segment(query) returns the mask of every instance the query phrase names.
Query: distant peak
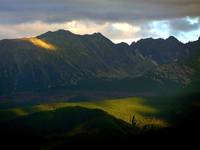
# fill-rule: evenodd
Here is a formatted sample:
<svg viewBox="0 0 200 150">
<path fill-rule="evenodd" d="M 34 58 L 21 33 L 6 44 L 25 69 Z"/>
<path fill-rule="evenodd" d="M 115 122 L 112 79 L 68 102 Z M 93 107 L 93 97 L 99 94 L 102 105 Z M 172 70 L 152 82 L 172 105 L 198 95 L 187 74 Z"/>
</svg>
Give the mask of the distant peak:
<svg viewBox="0 0 200 150">
<path fill-rule="evenodd" d="M 96 32 L 93 34 L 98 35 L 103 35 L 99 32 Z"/>
<path fill-rule="evenodd" d="M 88 38 L 88 36 L 92 38 L 96 38 L 107 39 L 107 37 L 106 37 L 102 34 L 100 32 L 96 32 L 96 33 L 89 34 L 85 34 L 81 36 L 87 36 Z"/>
<path fill-rule="evenodd" d="M 54 32 L 57 33 L 65 33 L 70 34 L 68 33 L 72 34 L 74 33 L 70 32 L 72 31 L 61 29 L 58 30 Z"/>
<path fill-rule="evenodd" d="M 117 43 L 117 45 L 125 46 L 129 46 L 130 45 L 124 42 L 119 42 L 121 43 Z"/>
<path fill-rule="evenodd" d="M 70 32 L 72 31 L 61 29 L 60 29 L 56 31 L 49 31 L 39 36 L 39 37 L 42 36 L 47 36 L 51 34 L 67 35 L 77 35 L 82 36 L 78 34 L 77 34 Z M 102 37 L 106 37 L 104 35 L 99 32 L 95 32 L 97 33 L 87 34 L 82 35 L 83 36 L 91 36 Z"/>
<path fill-rule="evenodd" d="M 173 36 L 168 37 L 166 40 L 167 40 L 170 41 L 168 40 L 173 41 L 178 41 L 178 39 L 177 39 Z"/>
<path fill-rule="evenodd" d="M 105 37 L 99 32 L 97 32 L 95 33 L 91 34 L 94 36 Z"/>
<path fill-rule="evenodd" d="M 118 43 L 118 44 L 129 45 L 125 42 L 119 42 L 121 43 Z"/>
<path fill-rule="evenodd" d="M 61 29 L 60 30 L 54 31 L 49 31 L 39 36 L 38 37 L 38 38 L 42 38 L 47 37 L 54 35 L 73 35 L 73 33 L 67 30 Z"/>
<path fill-rule="evenodd" d="M 148 38 L 143 38 L 137 41 L 136 43 L 139 42 L 147 41 L 151 41 L 156 40 L 150 37 Z"/>
<path fill-rule="evenodd" d="M 134 40 L 131 44 L 131 46 L 135 45 L 136 43 Z"/>
</svg>

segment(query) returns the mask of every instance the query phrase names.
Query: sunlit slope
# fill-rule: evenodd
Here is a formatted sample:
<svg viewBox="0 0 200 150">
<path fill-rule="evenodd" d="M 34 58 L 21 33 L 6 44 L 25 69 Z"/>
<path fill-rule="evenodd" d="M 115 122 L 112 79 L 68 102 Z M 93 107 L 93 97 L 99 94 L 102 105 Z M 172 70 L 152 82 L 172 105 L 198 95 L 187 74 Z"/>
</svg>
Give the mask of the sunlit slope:
<svg viewBox="0 0 200 150">
<path fill-rule="evenodd" d="M 34 37 L 30 38 L 24 38 L 21 40 L 29 42 L 38 47 L 49 50 L 56 50 L 56 47 L 52 44 L 48 42 L 38 38 Z"/>
<path fill-rule="evenodd" d="M 135 97 L 133 98 L 126 98 L 120 99 L 106 100 L 99 102 L 65 102 L 61 103 L 45 104 L 38 105 L 30 107 L 16 108 L 14 108 L 6 110 L 2 110 L 0 113 L 2 120 L 6 115 L 6 120 L 12 119 L 17 117 L 29 115 L 37 112 L 48 111 L 52 111 L 63 108 L 79 106 L 80 107 L 91 109 L 99 109 L 104 111 L 113 116 L 126 122 L 131 124 L 132 122 L 132 118 L 135 117 L 137 126 L 142 127 L 146 125 L 150 125 L 159 127 L 163 127 L 168 126 L 168 123 L 161 118 L 158 117 L 160 112 L 161 111 L 157 109 L 144 103 L 144 99 Z M 10 117 L 9 115 L 5 114 L 10 114 Z"/>
</svg>

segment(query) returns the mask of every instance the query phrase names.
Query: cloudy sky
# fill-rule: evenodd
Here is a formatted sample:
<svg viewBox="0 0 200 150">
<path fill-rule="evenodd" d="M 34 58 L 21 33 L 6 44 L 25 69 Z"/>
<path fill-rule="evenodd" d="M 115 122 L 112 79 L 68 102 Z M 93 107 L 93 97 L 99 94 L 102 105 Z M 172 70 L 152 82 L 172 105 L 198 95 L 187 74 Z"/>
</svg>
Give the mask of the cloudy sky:
<svg viewBox="0 0 200 150">
<path fill-rule="evenodd" d="M 200 0 L 0 0 L 0 39 L 9 38 L 17 38 L 31 36 L 35 36 L 50 30 L 53 31 L 60 29 L 70 30 L 71 31 L 78 34 L 88 34 L 96 32 L 100 32 L 115 42 L 126 42 L 130 43 L 133 41 L 143 38 L 151 37 L 156 38 L 166 38 L 171 35 L 177 37 L 180 41 L 185 42 L 197 40 L 200 35 Z"/>
</svg>

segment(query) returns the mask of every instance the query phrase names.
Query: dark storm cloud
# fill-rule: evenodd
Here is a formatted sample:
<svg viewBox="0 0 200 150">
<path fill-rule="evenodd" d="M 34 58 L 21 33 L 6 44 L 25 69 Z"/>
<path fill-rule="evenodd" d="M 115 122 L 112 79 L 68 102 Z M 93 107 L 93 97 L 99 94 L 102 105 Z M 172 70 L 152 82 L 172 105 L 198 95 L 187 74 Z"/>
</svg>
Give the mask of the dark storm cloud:
<svg viewBox="0 0 200 150">
<path fill-rule="evenodd" d="M 170 35 L 173 35 L 185 42 L 197 39 L 200 34 L 200 0 L 0 0 L 0 39 L 33 36 L 38 35 L 49 30 L 54 31 L 61 28 L 82 34 L 96 32 L 101 32 L 107 35 L 109 38 L 118 42 L 123 41 L 133 42 L 132 40 L 149 37 L 159 37 L 166 38 Z"/>
<path fill-rule="evenodd" d="M 176 19 L 169 22 L 170 28 L 173 30 L 182 32 L 186 32 L 198 29 L 199 27 L 200 29 L 200 19 L 198 18 L 197 18 L 193 20 L 189 19 L 190 18 L 187 18 L 183 19 Z"/>
<path fill-rule="evenodd" d="M 67 21 L 75 19 L 88 19 L 98 21 L 113 21 L 138 22 L 155 20 L 159 20 L 177 18 L 182 18 L 188 16 L 193 17 L 200 16 L 200 0 L 100 0 L 39 0 L 0 0 L 0 24 L 12 23 L 29 22 L 33 21 L 38 20 L 46 22 L 60 22 Z"/>
</svg>

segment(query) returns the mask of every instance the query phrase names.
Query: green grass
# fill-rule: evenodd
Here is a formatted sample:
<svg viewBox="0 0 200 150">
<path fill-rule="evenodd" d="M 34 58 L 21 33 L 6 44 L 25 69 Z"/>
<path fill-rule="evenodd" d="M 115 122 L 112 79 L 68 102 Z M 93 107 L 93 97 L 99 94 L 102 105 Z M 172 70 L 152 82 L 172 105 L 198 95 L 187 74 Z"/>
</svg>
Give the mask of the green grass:
<svg viewBox="0 0 200 150">
<path fill-rule="evenodd" d="M 157 108 L 152 106 L 153 105 L 148 105 L 145 101 L 145 99 L 136 97 L 132 97 L 130 98 L 126 98 L 116 99 L 106 100 L 94 102 L 64 102 L 45 104 L 38 105 L 27 107 L 21 107 L 4 110 L 0 111 L 1 120 L 10 120 L 17 117 L 29 115 L 37 112 L 48 111 L 52 111 L 63 108 L 79 106 L 84 108 L 95 109 L 99 109 L 104 111 L 113 116 L 126 122 L 131 124 L 131 123 L 133 116 L 135 117 L 137 124 L 138 127 L 142 127 L 146 125 L 150 125 L 160 127 L 165 127 L 169 125 L 164 119 L 159 116 L 160 112 L 162 111 Z"/>
</svg>

